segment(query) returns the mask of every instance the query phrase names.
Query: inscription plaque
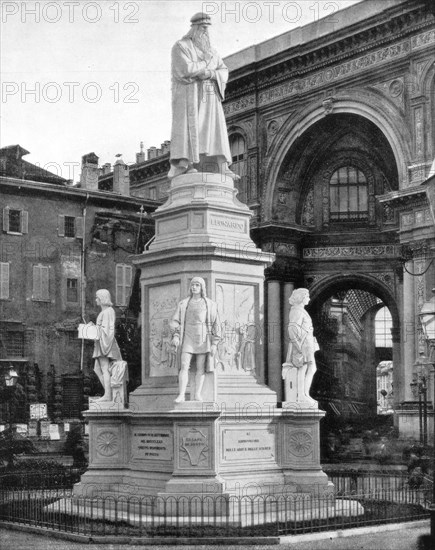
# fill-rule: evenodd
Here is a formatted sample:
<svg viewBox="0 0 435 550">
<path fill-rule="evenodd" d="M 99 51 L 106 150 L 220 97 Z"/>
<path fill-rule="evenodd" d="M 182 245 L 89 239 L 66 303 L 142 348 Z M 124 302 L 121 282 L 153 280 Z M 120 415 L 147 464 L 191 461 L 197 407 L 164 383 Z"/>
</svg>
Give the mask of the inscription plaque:
<svg viewBox="0 0 435 550">
<path fill-rule="evenodd" d="M 173 440 L 172 433 L 169 429 L 153 428 L 136 428 L 132 433 L 132 458 L 136 460 L 157 460 L 170 461 L 173 457 Z"/>
<path fill-rule="evenodd" d="M 237 460 L 275 460 L 275 432 L 265 428 L 255 428 L 246 430 L 241 429 L 233 430 L 228 429 L 223 431 L 223 458 L 228 461 Z"/>
</svg>

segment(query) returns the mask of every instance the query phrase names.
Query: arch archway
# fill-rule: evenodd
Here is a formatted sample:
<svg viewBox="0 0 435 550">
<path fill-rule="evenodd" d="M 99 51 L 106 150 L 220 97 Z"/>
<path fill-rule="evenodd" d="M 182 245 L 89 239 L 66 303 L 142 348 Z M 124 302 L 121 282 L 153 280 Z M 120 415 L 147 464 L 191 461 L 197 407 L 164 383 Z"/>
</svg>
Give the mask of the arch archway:
<svg viewBox="0 0 435 550">
<path fill-rule="evenodd" d="M 408 179 L 408 166 L 411 155 L 410 145 L 412 141 L 411 136 L 407 131 L 405 136 L 402 128 L 408 128 L 403 118 L 403 113 L 390 101 L 385 100 L 381 101 L 378 95 L 367 90 L 361 90 L 352 97 L 343 96 L 334 100 L 332 113 L 327 115 L 322 105 L 306 107 L 287 120 L 280 129 L 269 149 L 265 167 L 265 178 L 266 184 L 263 199 L 263 216 L 270 221 L 273 217 L 273 202 L 276 191 L 282 182 L 282 178 L 285 173 L 289 159 L 301 145 L 308 134 L 314 135 L 322 123 L 326 121 L 327 125 L 331 125 L 337 115 L 351 115 L 363 125 L 369 123 L 382 137 L 391 152 L 397 175 L 398 188 L 402 186 Z M 359 96 L 359 100 L 354 99 Z"/>
<path fill-rule="evenodd" d="M 311 286 L 310 290 L 311 302 L 307 308 L 312 316 L 315 334 L 319 340 L 320 350 L 316 355 L 317 370 L 310 393 L 327 413 L 322 425 L 322 440 L 327 451 L 328 438 L 333 436 L 341 440 L 343 453 L 349 451 L 348 442 L 349 437 L 359 441 L 369 429 L 375 433 L 392 428 L 394 417 L 390 409 L 389 414 L 379 414 L 378 406 L 379 364 L 387 360 L 392 367 L 393 384 L 391 388 L 395 387 L 397 377 L 400 373 L 400 368 L 394 369 L 394 363 L 398 368 L 400 361 L 400 350 L 397 336 L 400 332 L 400 321 L 399 308 L 393 293 L 387 284 L 372 276 L 359 273 L 338 273 L 324 278 Z M 392 324 L 391 334 L 393 337 L 388 349 L 377 347 L 377 327 L 375 321 L 377 311 L 385 306 L 391 314 Z M 388 397 L 393 401 L 394 391 L 390 391 Z M 367 454 L 367 449 L 360 451 Z"/>
</svg>

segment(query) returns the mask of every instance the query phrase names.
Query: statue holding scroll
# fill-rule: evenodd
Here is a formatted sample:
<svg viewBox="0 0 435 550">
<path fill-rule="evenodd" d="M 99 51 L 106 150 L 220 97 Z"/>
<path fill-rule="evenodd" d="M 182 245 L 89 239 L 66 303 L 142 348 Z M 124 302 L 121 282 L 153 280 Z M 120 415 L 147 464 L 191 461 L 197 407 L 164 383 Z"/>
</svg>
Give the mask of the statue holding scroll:
<svg viewBox="0 0 435 550">
<path fill-rule="evenodd" d="M 282 376 L 285 382 L 285 400 L 295 402 L 305 403 L 313 405 L 318 403 L 309 394 L 310 389 L 313 378 L 316 371 L 316 365 L 314 353 L 319 349 L 315 338 L 313 334 L 313 327 L 311 318 L 305 308 L 310 299 L 308 289 L 302 288 L 293 291 L 289 299 L 290 307 L 288 328 L 289 342 L 288 350 L 286 360 L 282 367 Z"/>
<path fill-rule="evenodd" d="M 96 292 L 96 303 L 101 309 L 95 325 L 91 323 L 79 326 L 79 335 L 81 331 L 81 337 L 94 340 L 94 348 L 93 357 L 95 360 L 94 367 L 94 371 L 98 377 L 100 382 L 104 389 L 104 395 L 96 401 L 100 403 L 107 402 L 114 402 L 124 405 L 126 401 L 126 384 L 128 380 L 128 374 L 127 363 L 123 361 L 119 347 L 115 337 L 115 312 L 112 306 L 110 292 L 105 289 L 101 289 Z"/>
</svg>

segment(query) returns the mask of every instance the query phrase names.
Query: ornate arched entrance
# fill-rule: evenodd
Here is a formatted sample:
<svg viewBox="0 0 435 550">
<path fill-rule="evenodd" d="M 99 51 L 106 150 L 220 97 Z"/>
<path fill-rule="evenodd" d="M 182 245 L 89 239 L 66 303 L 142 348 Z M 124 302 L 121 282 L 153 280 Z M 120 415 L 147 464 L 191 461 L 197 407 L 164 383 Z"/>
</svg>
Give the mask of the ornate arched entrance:
<svg viewBox="0 0 435 550">
<path fill-rule="evenodd" d="M 397 244 L 396 220 L 377 203 L 376 196 L 399 189 L 399 168 L 396 163 L 396 153 L 384 133 L 374 122 L 355 113 L 337 112 L 319 118 L 291 143 L 279 166 L 269 169 L 269 175 L 275 179 L 266 192 L 264 216 L 269 220 L 266 232 L 260 228 L 254 231 L 263 248 L 276 253 L 276 262 L 266 271 L 268 282 L 268 384 L 282 396 L 281 364 L 286 347 L 287 300 L 293 288 L 304 286 L 310 289 L 312 300 L 310 310 L 320 329 L 322 312 L 331 300 L 335 300 L 334 307 L 343 309 L 344 297 L 347 291 L 356 300 L 365 300 L 370 307 L 386 306 L 391 313 L 393 342 L 391 358 L 398 368 L 394 372 L 395 402 L 403 400 L 400 343 L 401 328 L 399 308 L 402 285 L 400 254 Z M 367 377 L 367 388 L 359 390 L 363 393 L 370 387 L 371 405 L 364 410 L 371 411 L 375 402 L 376 364 L 370 364 L 371 379 Z M 325 400 L 332 399 L 325 387 L 319 387 Z M 331 358 L 323 357 L 324 367 L 331 369 Z M 373 342 L 363 342 L 366 350 L 374 347 Z M 400 140 L 396 140 L 394 147 L 400 148 Z M 280 323 L 282 327 L 279 332 L 276 328 Z M 355 357 L 361 356 L 357 350 Z M 357 360 L 352 364 L 357 368 Z"/>
</svg>

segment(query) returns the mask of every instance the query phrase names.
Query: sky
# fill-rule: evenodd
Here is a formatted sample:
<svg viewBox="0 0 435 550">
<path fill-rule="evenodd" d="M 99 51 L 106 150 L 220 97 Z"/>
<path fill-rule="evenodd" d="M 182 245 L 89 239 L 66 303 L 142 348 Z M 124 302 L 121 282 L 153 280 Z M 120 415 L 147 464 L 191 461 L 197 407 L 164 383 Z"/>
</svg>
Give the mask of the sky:
<svg viewBox="0 0 435 550">
<path fill-rule="evenodd" d="M 134 163 L 142 140 L 145 150 L 170 139 L 171 123 L 170 59 L 171 46 L 189 30 L 192 14 L 202 11 L 213 17 L 210 32 L 212 44 L 223 57 L 298 27 L 326 17 L 333 30 L 337 12 L 361 0 L 318 1 L 314 0 L 283 1 L 273 0 L 237 1 L 129 0 L 10 1 L 1 0 L 1 115 L 0 146 L 19 144 L 30 152 L 25 159 L 75 182 L 79 180 L 81 156 L 95 151 L 101 165 L 107 162 L 114 163 L 119 153 L 127 164 Z"/>
</svg>

